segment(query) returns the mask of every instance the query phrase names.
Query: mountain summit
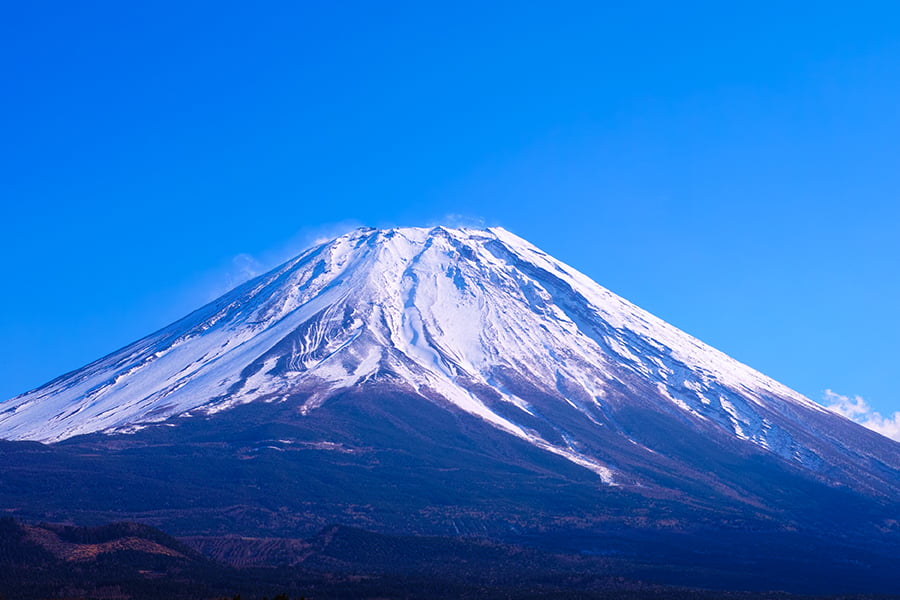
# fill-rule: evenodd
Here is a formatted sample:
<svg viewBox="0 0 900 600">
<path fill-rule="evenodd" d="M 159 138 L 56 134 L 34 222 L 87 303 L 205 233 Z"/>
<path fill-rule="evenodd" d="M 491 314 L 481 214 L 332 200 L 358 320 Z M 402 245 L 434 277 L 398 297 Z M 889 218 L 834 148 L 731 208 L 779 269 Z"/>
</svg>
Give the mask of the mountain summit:
<svg viewBox="0 0 900 600">
<path fill-rule="evenodd" d="M 661 445 L 660 418 L 712 439 L 736 452 L 766 453 L 820 478 L 884 494 L 899 491 L 900 447 L 855 425 L 620 298 L 583 275 L 504 229 L 433 228 L 359 229 L 316 246 L 275 269 L 244 284 L 179 321 L 104 358 L 0 405 L 0 439 L 56 442 L 88 433 L 129 433 L 160 424 L 176 426 L 190 418 L 208 417 L 247 403 L 297 402 L 297 418 L 316 419 L 316 410 L 342 390 L 379 388 L 399 390 L 451 413 L 464 412 L 509 435 L 591 470 L 606 484 L 646 484 L 654 478 L 636 464 L 680 459 Z"/>
<path fill-rule="evenodd" d="M 576 557 L 593 556 L 610 573 L 654 581 L 734 589 L 775 587 L 810 592 L 897 591 L 899 583 L 895 562 L 900 550 L 900 445 L 833 413 L 620 298 L 571 268 L 503 229 L 432 228 L 360 229 L 322 243 L 156 333 L 0 406 L 0 508 L 27 520 L 84 523 L 137 519 L 231 556 L 262 554 L 292 563 L 303 560 L 304 540 L 336 524 L 390 536 L 437 536 L 436 547 L 461 549 L 451 538 L 474 536 Z M 364 557 L 353 543 L 345 549 L 359 560 L 373 560 L 381 550 Z M 465 546 L 466 561 L 477 560 L 476 546 Z"/>
</svg>

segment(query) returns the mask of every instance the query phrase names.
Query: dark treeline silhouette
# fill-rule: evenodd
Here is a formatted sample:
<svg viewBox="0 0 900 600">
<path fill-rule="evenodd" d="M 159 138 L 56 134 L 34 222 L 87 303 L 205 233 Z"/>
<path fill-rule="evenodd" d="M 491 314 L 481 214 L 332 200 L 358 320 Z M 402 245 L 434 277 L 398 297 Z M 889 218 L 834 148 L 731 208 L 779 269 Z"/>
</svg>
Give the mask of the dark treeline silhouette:
<svg viewBox="0 0 900 600">
<path fill-rule="evenodd" d="M 328 527 L 323 536 L 327 540 L 304 566 L 237 568 L 214 562 L 161 531 L 142 525 L 126 522 L 90 528 L 43 524 L 32 525 L 0 517 L 0 600 L 278 600 L 353 600 L 376 598 L 415 600 L 748 600 L 811 600 L 815 597 L 768 593 L 708 591 L 655 585 L 601 573 L 604 558 L 563 558 L 526 549 L 493 545 L 477 540 L 444 540 L 440 538 L 396 538 L 348 528 Z M 865 600 L 869 596 L 841 596 L 841 600 Z"/>
</svg>

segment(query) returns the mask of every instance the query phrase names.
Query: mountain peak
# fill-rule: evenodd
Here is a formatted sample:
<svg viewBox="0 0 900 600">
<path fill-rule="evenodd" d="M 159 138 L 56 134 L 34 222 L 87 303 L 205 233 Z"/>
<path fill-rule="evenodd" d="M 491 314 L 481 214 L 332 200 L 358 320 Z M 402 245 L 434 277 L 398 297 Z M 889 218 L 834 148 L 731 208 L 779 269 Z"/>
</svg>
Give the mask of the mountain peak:
<svg viewBox="0 0 900 600">
<path fill-rule="evenodd" d="M 316 409 L 342 390 L 392 386 L 436 405 L 477 417 L 499 430 L 593 471 L 608 484 L 633 481 L 598 444 L 598 432 L 614 432 L 622 442 L 652 449 L 652 441 L 629 433 L 616 415 L 624 408 L 646 410 L 783 459 L 806 470 L 820 471 L 844 450 L 809 428 L 811 423 L 838 418 L 804 397 L 649 314 L 503 228 L 359 228 L 315 246 L 269 272 L 242 285 L 177 322 L 87 366 L 0 405 L 0 438 L 56 442 L 79 434 L 132 432 L 154 425 L 176 426 L 191 417 L 209 417 L 243 404 L 297 402 L 300 418 L 314 418 Z"/>
</svg>

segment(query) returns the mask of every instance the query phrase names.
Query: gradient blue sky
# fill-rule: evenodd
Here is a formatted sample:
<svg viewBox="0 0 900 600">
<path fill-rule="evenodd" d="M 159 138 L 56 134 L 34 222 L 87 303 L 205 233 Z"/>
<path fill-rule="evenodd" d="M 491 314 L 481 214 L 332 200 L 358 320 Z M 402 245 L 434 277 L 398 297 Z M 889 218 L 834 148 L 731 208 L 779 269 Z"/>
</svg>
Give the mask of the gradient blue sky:
<svg viewBox="0 0 900 600">
<path fill-rule="evenodd" d="M 453 2 L 437 9 L 435 3 L 181 2 L 174 3 L 6 2 L 0 10 L 0 241 L 4 265 L 0 298 L 0 398 L 13 396 L 105 354 L 181 316 L 249 273 L 298 251 L 315 237 L 357 225 L 383 226 L 465 222 L 504 226 L 593 277 L 599 283 L 748 364 L 820 401 L 825 389 L 862 397 L 885 415 L 900 409 L 900 265 L 900 5 L 889 3 Z"/>
</svg>

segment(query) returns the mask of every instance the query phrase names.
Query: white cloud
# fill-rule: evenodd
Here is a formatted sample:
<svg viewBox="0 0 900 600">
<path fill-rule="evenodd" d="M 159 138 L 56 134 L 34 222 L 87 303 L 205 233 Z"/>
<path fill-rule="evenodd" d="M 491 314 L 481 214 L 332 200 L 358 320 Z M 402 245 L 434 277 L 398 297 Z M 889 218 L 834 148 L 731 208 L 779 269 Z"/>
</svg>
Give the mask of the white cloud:
<svg viewBox="0 0 900 600">
<path fill-rule="evenodd" d="M 475 215 L 468 215 L 456 213 L 448 213 L 438 220 L 427 223 L 428 226 L 436 226 L 441 225 L 452 228 L 473 228 L 480 229 L 485 228 L 486 224 L 485 218 Z"/>
<path fill-rule="evenodd" d="M 305 228 L 299 231 L 285 244 L 274 253 L 278 258 L 279 262 L 292 258 L 312 246 L 323 243 L 347 233 L 364 225 L 360 222 L 355 220 L 345 220 L 340 222 L 327 223 Z"/>
<path fill-rule="evenodd" d="M 251 255 L 246 253 L 241 253 L 232 258 L 231 265 L 227 276 L 227 280 L 226 284 L 228 289 L 235 287 L 259 275 L 268 270 L 261 262 Z"/>
<path fill-rule="evenodd" d="M 824 393 L 824 403 L 827 408 L 889 438 L 900 441 L 900 412 L 894 412 L 891 417 L 885 417 L 871 408 L 861 396 L 850 397 L 838 394 L 829 389 Z"/>
</svg>

